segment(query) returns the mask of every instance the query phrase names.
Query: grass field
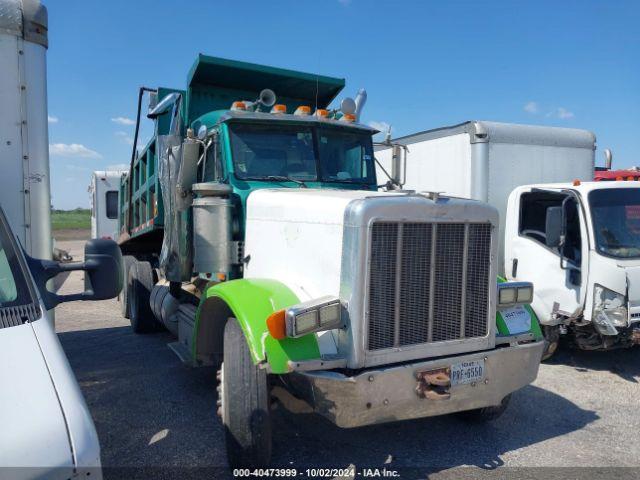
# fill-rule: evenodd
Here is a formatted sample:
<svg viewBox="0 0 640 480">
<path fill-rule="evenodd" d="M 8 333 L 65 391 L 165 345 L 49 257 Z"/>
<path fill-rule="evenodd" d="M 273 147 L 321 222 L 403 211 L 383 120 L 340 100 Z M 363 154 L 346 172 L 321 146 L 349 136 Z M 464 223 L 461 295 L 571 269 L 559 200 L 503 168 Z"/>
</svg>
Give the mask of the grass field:
<svg viewBox="0 0 640 480">
<path fill-rule="evenodd" d="M 89 209 L 84 209 L 78 208 L 78 209 L 66 211 L 64 210 L 57 210 L 53 209 L 51 213 L 52 229 L 54 230 L 81 229 L 90 229 L 91 225 L 91 213 Z"/>
</svg>

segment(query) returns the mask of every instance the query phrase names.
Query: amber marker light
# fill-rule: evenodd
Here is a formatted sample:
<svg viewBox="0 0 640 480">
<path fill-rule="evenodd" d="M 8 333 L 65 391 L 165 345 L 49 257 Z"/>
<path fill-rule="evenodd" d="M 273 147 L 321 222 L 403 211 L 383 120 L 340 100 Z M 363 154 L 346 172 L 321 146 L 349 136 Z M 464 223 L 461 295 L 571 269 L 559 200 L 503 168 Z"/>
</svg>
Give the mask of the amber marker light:
<svg viewBox="0 0 640 480">
<path fill-rule="evenodd" d="M 303 105 L 301 106 L 300 106 L 295 110 L 294 115 L 305 116 L 310 115 L 311 111 L 311 109 L 309 106 Z"/>
<path fill-rule="evenodd" d="M 242 111 L 246 110 L 246 106 L 245 102 L 241 101 L 234 101 L 232 104 L 231 109 L 232 111 L 236 111 L 240 110 Z"/>
<path fill-rule="evenodd" d="M 271 335 L 274 339 L 280 340 L 286 338 L 286 329 L 285 314 L 285 310 L 280 310 L 273 313 L 268 317 L 266 322 L 269 331 Z"/>
<path fill-rule="evenodd" d="M 273 114 L 285 114 L 287 110 L 286 105 L 282 104 L 276 104 L 272 107 L 271 112 Z"/>
<path fill-rule="evenodd" d="M 580 180 L 576 179 L 574 180 L 573 181 L 573 186 L 580 186 L 581 184 Z"/>
<path fill-rule="evenodd" d="M 329 111 L 325 109 L 317 109 L 314 114 L 315 116 L 323 118 L 327 118 L 329 114 Z"/>
</svg>

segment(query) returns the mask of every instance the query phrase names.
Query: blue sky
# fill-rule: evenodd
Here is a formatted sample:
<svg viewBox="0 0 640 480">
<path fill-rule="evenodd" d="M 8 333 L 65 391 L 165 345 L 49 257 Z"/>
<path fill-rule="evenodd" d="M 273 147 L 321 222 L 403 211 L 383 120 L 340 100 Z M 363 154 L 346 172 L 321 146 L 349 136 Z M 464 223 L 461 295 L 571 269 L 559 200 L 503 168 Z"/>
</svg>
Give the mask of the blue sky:
<svg viewBox="0 0 640 480">
<path fill-rule="evenodd" d="M 394 136 L 475 119 L 583 128 L 595 132 L 598 140 L 597 162 L 602 163 L 602 148 L 612 148 L 615 168 L 640 164 L 637 143 L 640 115 L 640 1 L 432 1 L 298 0 L 269 2 L 193 0 L 187 2 L 151 0 L 108 1 L 82 0 L 43 0 L 49 10 L 50 46 L 48 53 L 49 122 L 53 206 L 67 209 L 90 204 L 86 189 L 91 171 L 129 163 L 138 86 L 185 86 L 187 72 L 199 52 L 217 56 L 342 77 L 348 82 L 343 95 L 353 96 L 363 86 L 369 95 L 362 120 L 375 125 L 392 125 Z M 143 138 L 150 136 L 150 125 L 143 125 Z"/>
</svg>

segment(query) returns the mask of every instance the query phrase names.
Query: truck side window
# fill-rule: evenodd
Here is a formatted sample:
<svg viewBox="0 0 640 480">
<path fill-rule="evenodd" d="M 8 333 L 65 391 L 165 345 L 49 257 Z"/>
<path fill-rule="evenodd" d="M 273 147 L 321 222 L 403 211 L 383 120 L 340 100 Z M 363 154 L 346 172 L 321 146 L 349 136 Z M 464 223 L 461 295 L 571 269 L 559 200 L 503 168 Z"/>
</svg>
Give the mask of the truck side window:
<svg viewBox="0 0 640 480">
<path fill-rule="evenodd" d="M 530 192 L 522 194 L 520 204 L 520 213 L 519 234 L 538 242 L 546 246 L 546 209 L 553 206 L 562 206 L 567 196 L 566 194 L 551 192 Z M 581 243 L 580 224 L 577 204 L 573 198 L 569 198 L 564 204 L 565 208 L 566 231 L 565 242 L 563 248 L 563 257 L 579 265 L 581 257 Z"/>
<path fill-rule="evenodd" d="M 108 219 L 116 219 L 118 216 L 118 191 L 107 191 L 105 195 L 106 205 L 106 215 Z"/>
</svg>

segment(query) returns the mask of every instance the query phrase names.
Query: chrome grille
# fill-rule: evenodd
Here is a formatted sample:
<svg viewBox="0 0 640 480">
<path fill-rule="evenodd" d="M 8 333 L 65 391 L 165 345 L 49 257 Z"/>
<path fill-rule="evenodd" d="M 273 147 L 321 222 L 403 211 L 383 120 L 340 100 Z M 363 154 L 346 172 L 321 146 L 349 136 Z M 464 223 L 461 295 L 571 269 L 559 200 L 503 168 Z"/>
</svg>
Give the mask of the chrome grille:
<svg viewBox="0 0 640 480">
<path fill-rule="evenodd" d="M 491 223 L 450 223 L 386 222 L 378 221 L 373 224 L 371 236 L 371 255 L 369 265 L 368 336 L 368 350 L 374 350 L 466 338 L 481 337 L 487 335 L 488 321 L 488 298 L 490 274 Z"/>
</svg>

